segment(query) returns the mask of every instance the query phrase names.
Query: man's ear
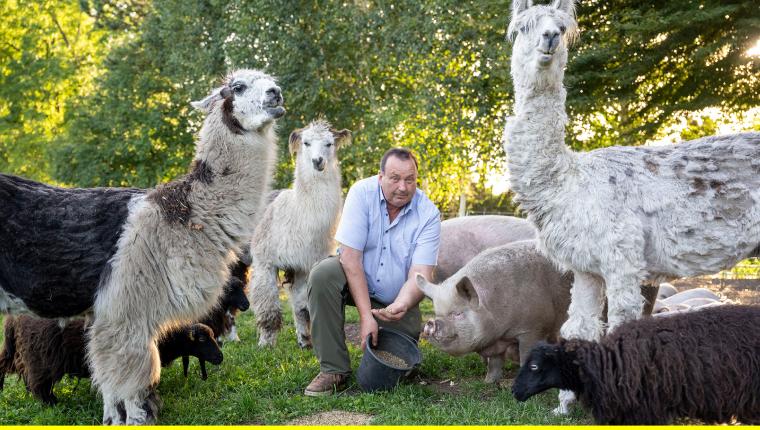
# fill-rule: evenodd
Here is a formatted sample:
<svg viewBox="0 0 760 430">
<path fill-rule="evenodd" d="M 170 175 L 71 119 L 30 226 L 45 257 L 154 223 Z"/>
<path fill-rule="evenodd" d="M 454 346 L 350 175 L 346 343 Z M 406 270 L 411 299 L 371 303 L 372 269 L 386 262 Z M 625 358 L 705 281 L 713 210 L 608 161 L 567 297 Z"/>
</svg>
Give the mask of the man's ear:
<svg viewBox="0 0 760 430">
<path fill-rule="evenodd" d="M 290 134 L 289 141 L 289 150 L 291 155 L 296 154 L 300 148 L 301 143 L 301 133 L 302 129 L 296 129 Z"/>
</svg>

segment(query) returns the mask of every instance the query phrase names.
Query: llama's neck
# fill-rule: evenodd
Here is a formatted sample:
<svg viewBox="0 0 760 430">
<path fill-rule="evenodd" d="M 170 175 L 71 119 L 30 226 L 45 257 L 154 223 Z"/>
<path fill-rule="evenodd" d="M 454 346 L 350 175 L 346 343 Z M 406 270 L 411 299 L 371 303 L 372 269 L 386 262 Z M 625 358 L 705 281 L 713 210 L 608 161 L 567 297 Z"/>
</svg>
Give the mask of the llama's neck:
<svg viewBox="0 0 760 430">
<path fill-rule="evenodd" d="M 276 136 L 273 125 L 269 125 L 256 132 L 246 132 L 242 134 L 236 134 L 229 130 L 223 123 L 220 116 L 212 116 L 207 119 L 200 134 L 200 141 L 196 151 L 195 159 L 202 161 L 217 175 L 230 176 L 230 175 L 242 178 L 248 177 L 257 179 L 261 178 L 260 170 L 271 170 L 276 154 Z"/>
<path fill-rule="evenodd" d="M 561 194 L 570 181 L 577 164 L 576 156 L 564 143 L 567 118 L 565 111 L 566 92 L 560 80 L 543 78 L 538 72 L 538 78 L 533 80 L 515 80 L 515 116 L 509 119 L 505 132 L 511 186 L 521 204 L 529 213 L 543 211 L 553 195 Z"/>
<path fill-rule="evenodd" d="M 295 173 L 293 189 L 297 197 L 296 201 L 312 207 L 331 208 L 336 205 L 340 205 L 341 187 L 341 177 L 339 168 L 336 162 L 334 161 L 325 166 L 325 170 L 321 172 L 315 170 L 310 166 L 306 166 L 302 163 L 298 163 Z"/>
<path fill-rule="evenodd" d="M 270 124 L 258 131 L 239 134 L 232 133 L 222 122 L 220 117 L 209 117 L 204 125 L 196 152 L 196 163 L 203 163 L 209 174 L 202 187 L 192 187 L 189 199 L 192 207 L 194 223 L 211 227 L 218 226 L 231 241 L 223 245 L 228 249 L 235 249 L 249 240 L 254 228 L 263 213 L 264 199 L 270 189 L 277 154 L 275 129 Z"/>
</svg>

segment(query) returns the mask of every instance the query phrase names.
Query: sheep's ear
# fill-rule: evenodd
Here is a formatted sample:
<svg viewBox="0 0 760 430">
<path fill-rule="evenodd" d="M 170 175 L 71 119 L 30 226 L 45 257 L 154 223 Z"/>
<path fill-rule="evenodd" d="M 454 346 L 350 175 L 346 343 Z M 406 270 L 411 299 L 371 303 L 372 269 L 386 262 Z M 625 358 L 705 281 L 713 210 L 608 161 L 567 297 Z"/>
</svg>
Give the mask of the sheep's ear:
<svg viewBox="0 0 760 430">
<path fill-rule="evenodd" d="M 555 0 L 552 4 L 553 7 L 566 13 L 574 17 L 575 15 L 575 0 Z"/>
<path fill-rule="evenodd" d="M 291 155 L 297 153 L 300 147 L 301 143 L 301 133 L 302 129 L 296 129 L 290 134 L 289 141 L 289 151 Z"/>
<path fill-rule="evenodd" d="M 199 101 L 195 101 L 191 102 L 191 106 L 196 109 L 206 113 L 210 111 L 215 102 L 223 99 L 224 97 L 223 93 L 225 89 L 229 90 L 226 86 L 222 86 L 215 89 L 205 98 Z"/>
<path fill-rule="evenodd" d="M 415 277 L 416 284 L 419 290 L 429 298 L 434 301 L 436 300 L 436 294 L 440 291 L 440 287 L 435 284 L 429 283 L 423 275 L 418 272 Z"/>
<path fill-rule="evenodd" d="M 469 278 L 467 276 L 463 276 L 457 283 L 455 288 L 458 295 L 464 299 L 474 307 L 476 308 L 479 307 L 479 303 L 480 301 L 477 292 Z"/>
<path fill-rule="evenodd" d="M 345 129 L 338 131 L 334 129 L 330 129 L 335 139 L 336 150 L 337 149 L 343 146 L 348 145 L 352 142 L 352 135 L 351 130 Z"/>
<path fill-rule="evenodd" d="M 512 0 L 512 21 L 518 15 L 532 6 L 533 4 L 532 0 Z"/>
</svg>

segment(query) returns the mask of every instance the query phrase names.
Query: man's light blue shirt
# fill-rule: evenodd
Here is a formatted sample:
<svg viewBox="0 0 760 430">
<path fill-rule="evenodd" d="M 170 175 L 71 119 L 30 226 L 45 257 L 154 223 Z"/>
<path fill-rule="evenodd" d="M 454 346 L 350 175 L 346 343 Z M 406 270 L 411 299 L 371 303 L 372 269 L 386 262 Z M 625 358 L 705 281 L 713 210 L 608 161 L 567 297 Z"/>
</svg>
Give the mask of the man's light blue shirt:
<svg viewBox="0 0 760 430">
<path fill-rule="evenodd" d="M 390 304 L 395 300 L 401 288 L 408 278 L 408 272 L 413 264 L 436 266 L 440 241 L 440 212 L 422 191 L 418 189 L 410 202 L 404 206 L 391 224 L 385 199 L 381 189 L 378 175 L 356 182 L 350 189 L 346 197 L 341 218 L 335 238 L 340 244 L 363 252 L 363 265 L 370 297 L 384 304 Z"/>
</svg>

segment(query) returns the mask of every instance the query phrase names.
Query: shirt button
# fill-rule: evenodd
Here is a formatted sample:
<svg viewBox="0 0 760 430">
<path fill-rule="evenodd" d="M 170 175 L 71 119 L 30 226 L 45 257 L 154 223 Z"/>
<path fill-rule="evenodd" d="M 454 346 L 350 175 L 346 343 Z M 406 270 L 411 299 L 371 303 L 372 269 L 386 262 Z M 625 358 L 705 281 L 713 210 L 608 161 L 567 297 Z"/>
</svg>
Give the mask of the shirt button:
<svg viewBox="0 0 760 430">
<path fill-rule="evenodd" d="M 381 266 L 385 265 L 381 262 L 380 265 Z"/>
<path fill-rule="evenodd" d="M 378 280 L 377 278 L 376 282 L 380 282 L 379 278 Z"/>
<path fill-rule="evenodd" d="M 382 249 L 385 250 L 386 248 L 384 245 Z"/>
</svg>

